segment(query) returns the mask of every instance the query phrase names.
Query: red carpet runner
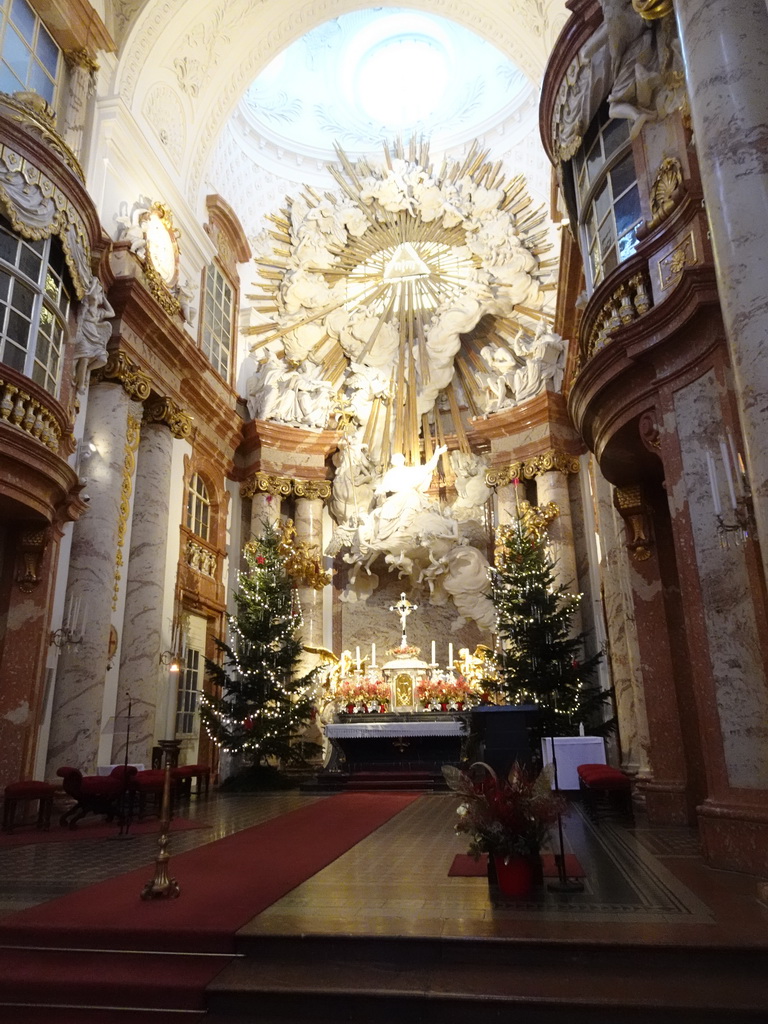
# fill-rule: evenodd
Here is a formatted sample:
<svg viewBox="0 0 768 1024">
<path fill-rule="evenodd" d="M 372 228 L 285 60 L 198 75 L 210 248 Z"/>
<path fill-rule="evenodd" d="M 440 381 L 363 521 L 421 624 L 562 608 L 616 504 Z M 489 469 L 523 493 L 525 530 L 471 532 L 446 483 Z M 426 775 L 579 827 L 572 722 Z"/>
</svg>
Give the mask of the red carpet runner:
<svg viewBox="0 0 768 1024">
<path fill-rule="evenodd" d="M 234 952 L 234 933 L 249 920 L 343 854 L 419 797 L 419 793 L 352 793 L 331 797 L 175 857 L 171 845 L 170 875 L 178 880 L 182 893 L 179 899 L 142 902 L 139 894 L 154 872 L 154 864 L 11 915 L 0 921 L 0 945 L 31 945 L 74 949 L 157 950 L 167 952 Z"/>
</svg>

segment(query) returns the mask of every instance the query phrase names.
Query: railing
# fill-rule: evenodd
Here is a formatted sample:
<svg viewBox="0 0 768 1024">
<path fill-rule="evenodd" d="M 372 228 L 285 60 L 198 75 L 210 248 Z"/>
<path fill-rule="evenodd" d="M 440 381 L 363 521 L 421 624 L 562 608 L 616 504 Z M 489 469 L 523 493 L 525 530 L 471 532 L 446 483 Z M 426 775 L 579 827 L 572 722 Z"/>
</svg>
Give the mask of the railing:
<svg viewBox="0 0 768 1024">
<path fill-rule="evenodd" d="M 597 308 L 591 327 L 583 336 L 581 351 L 583 363 L 587 361 L 597 352 L 610 343 L 612 333 L 626 324 L 630 324 L 649 310 L 652 304 L 646 270 L 637 270 L 629 279 L 614 287 L 603 301 Z"/>
<path fill-rule="evenodd" d="M 58 454 L 61 448 L 62 430 L 60 416 L 55 409 L 48 406 L 41 394 L 33 394 L 34 385 L 31 381 L 24 387 L 10 379 L 10 374 L 5 373 L 0 379 L 0 421 L 6 423 L 40 442 L 53 452 Z"/>
</svg>

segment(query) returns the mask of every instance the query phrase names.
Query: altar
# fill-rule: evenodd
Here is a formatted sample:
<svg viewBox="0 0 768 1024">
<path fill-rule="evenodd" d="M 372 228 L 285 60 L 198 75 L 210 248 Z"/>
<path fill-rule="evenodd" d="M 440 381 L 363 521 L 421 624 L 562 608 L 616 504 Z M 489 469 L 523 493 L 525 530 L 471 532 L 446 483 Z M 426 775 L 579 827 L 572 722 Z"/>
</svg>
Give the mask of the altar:
<svg viewBox="0 0 768 1024">
<path fill-rule="evenodd" d="M 423 713 L 417 716 L 406 716 L 394 713 L 367 716 L 355 715 L 354 720 L 329 724 L 324 728 L 337 756 L 332 763 L 352 773 L 363 771 L 427 771 L 439 774 L 444 763 L 456 765 L 461 761 L 463 744 L 468 735 L 468 722 L 465 717 L 442 714 Z"/>
<path fill-rule="evenodd" d="M 388 650 L 389 658 L 380 665 L 376 665 L 376 646 L 372 645 L 370 664 L 365 665 L 357 646 L 355 660 L 350 651 L 342 652 L 333 692 L 336 709 L 335 720 L 324 725 L 324 734 L 330 745 L 331 757 L 326 771 L 354 774 L 362 772 L 426 772 L 439 775 L 444 764 L 458 765 L 465 756 L 470 734 L 468 709 L 464 702 L 470 691 L 458 663 L 454 667 L 452 643 L 448 645 L 448 662 L 445 670 L 437 666 L 433 641 L 430 662 L 420 659 L 420 648 L 407 643 L 406 618 L 417 608 L 402 593 L 399 602 L 390 608 L 400 618 L 401 630 L 400 642 Z"/>
</svg>

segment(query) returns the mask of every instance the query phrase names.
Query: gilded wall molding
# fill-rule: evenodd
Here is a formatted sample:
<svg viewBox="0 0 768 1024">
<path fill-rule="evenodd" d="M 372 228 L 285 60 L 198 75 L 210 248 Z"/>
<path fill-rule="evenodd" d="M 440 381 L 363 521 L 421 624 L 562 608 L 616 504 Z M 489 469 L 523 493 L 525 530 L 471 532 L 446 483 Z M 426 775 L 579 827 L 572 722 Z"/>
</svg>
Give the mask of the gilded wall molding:
<svg viewBox="0 0 768 1024">
<path fill-rule="evenodd" d="M 127 528 L 130 516 L 131 498 L 136 460 L 136 453 L 140 444 L 141 423 L 140 419 L 129 414 L 126 431 L 121 488 L 121 499 L 119 509 L 117 547 L 116 555 L 112 607 L 113 612 L 117 610 L 122 574 L 121 570 L 124 563 L 123 556 L 123 550 Z"/>
<path fill-rule="evenodd" d="M 637 561 L 645 561 L 651 556 L 650 519 L 647 507 L 644 503 L 640 486 L 614 488 L 614 505 L 626 524 L 628 535 L 626 546 L 633 558 Z"/>
<path fill-rule="evenodd" d="M 674 157 L 664 158 L 657 171 L 650 192 L 651 219 L 645 222 L 645 229 L 644 234 L 650 233 L 672 214 L 683 196 L 683 170 L 680 161 Z"/>
<path fill-rule="evenodd" d="M 130 362 L 125 352 L 120 349 L 109 353 L 106 365 L 94 371 L 91 377 L 93 383 L 105 382 L 119 383 L 133 400 L 143 402 L 150 396 L 152 385 L 152 379 L 134 364 Z"/>
<path fill-rule="evenodd" d="M 32 593 L 40 583 L 40 569 L 43 557 L 50 538 L 50 529 L 46 527 L 41 529 L 24 530 L 20 536 L 18 545 L 19 561 L 15 581 L 19 589 L 25 593 Z"/>
<path fill-rule="evenodd" d="M 550 449 L 548 451 L 525 460 L 513 462 L 506 466 L 492 468 L 487 471 L 485 477 L 486 484 L 490 487 L 506 486 L 512 483 L 514 479 L 532 479 L 547 472 L 554 471 L 561 472 L 565 474 L 575 474 L 579 472 L 580 464 L 578 457 L 557 449 Z"/>
<path fill-rule="evenodd" d="M 331 482 L 327 480 L 306 480 L 275 475 L 259 471 L 250 476 L 241 486 L 240 493 L 242 497 L 252 497 L 257 494 L 269 494 L 275 497 L 288 497 L 292 495 L 310 500 L 317 499 L 328 500 L 331 495 Z"/>
<path fill-rule="evenodd" d="M 155 397 L 145 404 L 144 420 L 149 423 L 161 423 L 167 425 L 173 436 L 178 439 L 187 439 L 192 433 L 192 417 L 171 399 L 166 397 Z"/>
</svg>

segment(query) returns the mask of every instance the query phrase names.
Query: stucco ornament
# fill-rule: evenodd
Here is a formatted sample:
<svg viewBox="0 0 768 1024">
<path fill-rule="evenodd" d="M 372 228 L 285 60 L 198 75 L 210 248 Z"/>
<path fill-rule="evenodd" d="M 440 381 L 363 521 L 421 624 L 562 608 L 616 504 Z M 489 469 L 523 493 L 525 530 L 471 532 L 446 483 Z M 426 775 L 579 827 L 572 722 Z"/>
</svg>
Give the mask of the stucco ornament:
<svg viewBox="0 0 768 1024">
<path fill-rule="evenodd" d="M 626 0 L 601 0 L 611 57 L 612 85 L 608 99 L 610 117 L 628 119 L 631 123 L 631 136 L 636 135 L 646 121 L 661 120 L 687 103 L 682 56 L 674 18 L 665 16 L 669 11 L 656 15 L 653 20 L 644 20 Z"/>
<path fill-rule="evenodd" d="M 250 415 L 309 429 L 343 426 L 344 440 L 334 461 L 335 477 L 330 511 L 337 524 L 329 552 L 341 555 L 353 568 L 345 600 L 365 600 L 374 587 L 372 567 L 377 560 L 443 602 L 471 593 L 462 623 L 474 607 L 484 622 L 489 617 L 478 595 L 488 593 L 485 568 L 470 587 L 467 577 L 483 562 L 482 552 L 468 556 L 460 525 L 482 517 L 489 490 L 471 455 L 457 463 L 457 515 L 428 494 L 440 456 L 446 455 L 441 433 L 457 435 L 464 454 L 469 421 L 519 400 L 511 386 L 492 410 L 485 400 L 481 370 L 498 377 L 508 372 L 527 396 L 546 384 L 536 328 L 550 317 L 545 308 L 546 287 L 556 267 L 541 267 L 540 256 L 548 247 L 544 213 L 532 207 L 522 177 L 506 181 L 499 165 L 485 163 L 485 155 L 475 145 L 461 163 L 447 161 L 437 174 L 424 143 L 394 146 L 381 167 L 364 160 L 354 164 L 338 149 L 339 165 L 329 167 L 341 190 L 319 196 L 308 188 L 272 220 L 276 227 L 274 252 L 255 258 L 262 275 L 255 309 L 272 321 L 254 326 L 253 357 L 262 363 L 246 384 Z M 509 354 L 509 364 L 502 372 L 485 360 L 491 343 Z"/>
</svg>

